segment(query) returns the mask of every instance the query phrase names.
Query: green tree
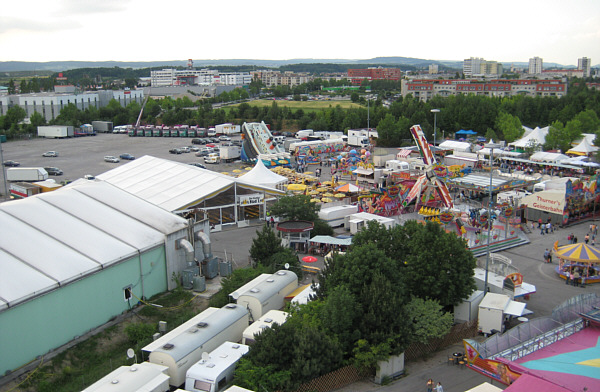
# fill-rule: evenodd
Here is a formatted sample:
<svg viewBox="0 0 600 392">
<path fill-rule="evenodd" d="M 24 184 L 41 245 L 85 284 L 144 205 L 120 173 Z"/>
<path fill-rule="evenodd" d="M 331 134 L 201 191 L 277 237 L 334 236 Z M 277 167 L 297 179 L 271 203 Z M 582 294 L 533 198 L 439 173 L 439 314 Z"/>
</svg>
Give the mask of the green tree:
<svg viewBox="0 0 600 392">
<path fill-rule="evenodd" d="M 318 213 L 320 206 L 315 205 L 315 203 L 310 202 L 311 197 L 304 195 L 295 195 L 293 196 L 283 196 L 272 206 L 270 211 L 271 215 L 278 216 L 286 220 L 304 220 L 313 222 L 318 219 Z"/>
<path fill-rule="evenodd" d="M 598 116 L 594 110 L 588 109 L 584 111 L 577 114 L 574 119 L 579 121 L 581 125 L 580 131 L 583 133 L 595 133 L 600 131 L 600 120 Z"/>
<path fill-rule="evenodd" d="M 569 147 L 568 137 L 566 136 L 564 124 L 557 120 L 550 125 L 545 141 L 544 147 L 546 150 L 559 149 L 566 152 Z"/>
<path fill-rule="evenodd" d="M 505 112 L 501 111 L 498 115 L 496 119 L 496 129 L 503 135 L 505 140 L 509 143 L 514 141 L 518 139 L 522 135 L 524 131 L 520 121 L 517 117 Z"/>
<path fill-rule="evenodd" d="M 269 265 L 271 256 L 284 250 L 283 246 L 281 244 L 281 240 L 269 226 L 266 223 L 261 230 L 256 232 L 257 236 L 253 239 L 250 251 L 251 258 L 258 264 Z"/>
<path fill-rule="evenodd" d="M 434 300 L 418 298 L 414 297 L 408 304 L 406 308 L 407 316 L 411 319 L 412 334 L 411 341 L 425 344 L 429 342 L 431 339 L 441 337 L 448 333 L 453 323 L 453 317 L 451 313 L 447 312 L 443 312 L 442 308 L 438 302 Z"/>
</svg>

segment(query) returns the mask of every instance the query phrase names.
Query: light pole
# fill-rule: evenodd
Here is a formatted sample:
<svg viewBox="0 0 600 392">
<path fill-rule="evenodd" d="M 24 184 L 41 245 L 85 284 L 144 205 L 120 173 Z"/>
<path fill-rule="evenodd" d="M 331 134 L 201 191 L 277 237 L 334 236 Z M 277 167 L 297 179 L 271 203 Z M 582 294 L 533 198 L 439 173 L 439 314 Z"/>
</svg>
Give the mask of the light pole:
<svg viewBox="0 0 600 392">
<path fill-rule="evenodd" d="M 489 143 L 484 146 L 490 149 L 490 175 L 489 196 L 487 213 L 488 215 L 488 222 L 487 245 L 487 252 L 485 272 L 484 289 L 484 295 L 488 294 L 487 293 L 488 285 L 488 272 L 490 257 L 490 241 L 492 221 L 491 214 L 491 208 L 493 192 L 492 191 L 493 187 L 492 183 L 493 177 L 493 149 L 501 146 L 492 142 L 494 141 L 490 139 L 490 143 Z"/>
<path fill-rule="evenodd" d="M 436 117 L 438 112 L 439 114 L 440 110 L 441 109 L 431 109 L 430 112 L 434 113 L 434 142 L 433 144 L 435 147 L 436 143 Z"/>
</svg>

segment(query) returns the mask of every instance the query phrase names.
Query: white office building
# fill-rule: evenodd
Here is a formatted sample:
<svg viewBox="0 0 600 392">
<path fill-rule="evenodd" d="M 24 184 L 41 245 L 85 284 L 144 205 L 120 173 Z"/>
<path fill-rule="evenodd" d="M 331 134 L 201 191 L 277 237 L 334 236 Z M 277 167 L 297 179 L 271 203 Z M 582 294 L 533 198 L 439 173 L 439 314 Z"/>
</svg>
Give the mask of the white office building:
<svg viewBox="0 0 600 392">
<path fill-rule="evenodd" d="M 196 85 L 248 85 L 252 79 L 251 73 L 243 72 L 235 73 L 231 72 L 227 73 L 221 73 L 217 70 L 207 69 L 196 70 L 192 69 L 179 70 L 175 69 L 164 69 L 162 70 L 151 71 L 151 87 L 158 87 Z"/>
<path fill-rule="evenodd" d="M 543 59 L 539 57 L 535 56 L 537 57 L 531 58 L 529 60 L 529 66 L 528 73 L 534 75 L 541 74 L 543 70 Z"/>
<path fill-rule="evenodd" d="M 591 75 L 591 60 L 592 59 L 585 57 L 578 59 L 578 65 L 577 69 L 583 71 L 584 78 L 585 77 L 590 77 Z"/>
</svg>

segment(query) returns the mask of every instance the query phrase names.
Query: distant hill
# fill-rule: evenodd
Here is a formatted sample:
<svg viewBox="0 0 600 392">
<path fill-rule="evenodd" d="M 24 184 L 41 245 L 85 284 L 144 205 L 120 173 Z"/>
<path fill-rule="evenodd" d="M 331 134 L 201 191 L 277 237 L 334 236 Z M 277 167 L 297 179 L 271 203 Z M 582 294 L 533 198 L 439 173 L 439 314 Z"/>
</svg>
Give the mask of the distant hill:
<svg viewBox="0 0 600 392">
<path fill-rule="evenodd" d="M 194 60 L 194 67 L 211 66 L 229 66 L 250 65 L 258 67 L 278 67 L 293 64 L 310 64 L 314 63 L 359 65 L 364 64 L 374 65 L 378 64 L 385 65 L 404 65 L 418 67 L 425 67 L 431 64 L 439 64 L 451 68 L 462 69 L 463 60 L 432 60 L 404 57 L 378 57 L 370 59 L 311 59 L 267 60 L 243 59 L 228 59 Z M 57 72 L 80 68 L 89 68 L 114 67 L 138 69 L 143 68 L 187 66 L 187 60 L 174 60 L 170 61 L 129 62 L 111 61 L 67 61 L 33 62 L 10 61 L 0 62 L 0 72 L 30 71 L 52 71 Z M 545 68 L 571 68 L 574 66 L 566 66 L 555 63 L 544 63 Z M 503 62 L 504 67 L 508 67 L 512 64 L 521 68 L 529 66 L 524 62 Z"/>
</svg>

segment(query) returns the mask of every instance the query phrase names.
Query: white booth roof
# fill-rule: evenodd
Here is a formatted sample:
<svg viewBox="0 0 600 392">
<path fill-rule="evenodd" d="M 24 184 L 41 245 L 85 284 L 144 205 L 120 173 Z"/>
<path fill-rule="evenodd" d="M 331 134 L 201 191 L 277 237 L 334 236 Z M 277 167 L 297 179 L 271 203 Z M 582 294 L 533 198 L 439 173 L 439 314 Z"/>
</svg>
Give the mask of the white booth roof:
<svg viewBox="0 0 600 392">
<path fill-rule="evenodd" d="M 537 127 L 530 132 L 525 134 L 525 136 L 518 140 L 509 144 L 509 146 L 513 146 L 523 148 L 530 146 L 533 144 L 539 145 L 543 145 L 545 143 L 545 139 L 548 133 L 549 126 L 542 128 Z"/>
<path fill-rule="evenodd" d="M 119 262 L 142 251 L 164 243 L 166 235 L 187 227 L 187 221 L 103 182 L 88 181 L 51 192 L 0 204 L 0 285 L 0 310 L 43 294 L 60 286 Z"/>
<path fill-rule="evenodd" d="M 187 164 L 149 156 L 142 157 L 97 176 L 97 178 L 110 183 L 151 203 L 163 208 L 168 211 L 178 211 L 214 196 L 228 189 L 236 184 L 245 188 L 263 191 L 273 194 L 286 194 L 279 190 L 251 183 L 209 170 L 200 168 Z"/>
<path fill-rule="evenodd" d="M 288 181 L 287 177 L 278 174 L 266 168 L 262 160 L 258 159 L 253 169 L 237 178 L 246 182 L 269 187 L 274 188 L 278 185 L 287 183 Z"/>
<path fill-rule="evenodd" d="M 439 148 L 444 149 L 456 151 L 469 152 L 471 152 L 471 144 L 467 142 L 463 142 L 448 140 L 445 141 L 439 144 Z"/>
</svg>

